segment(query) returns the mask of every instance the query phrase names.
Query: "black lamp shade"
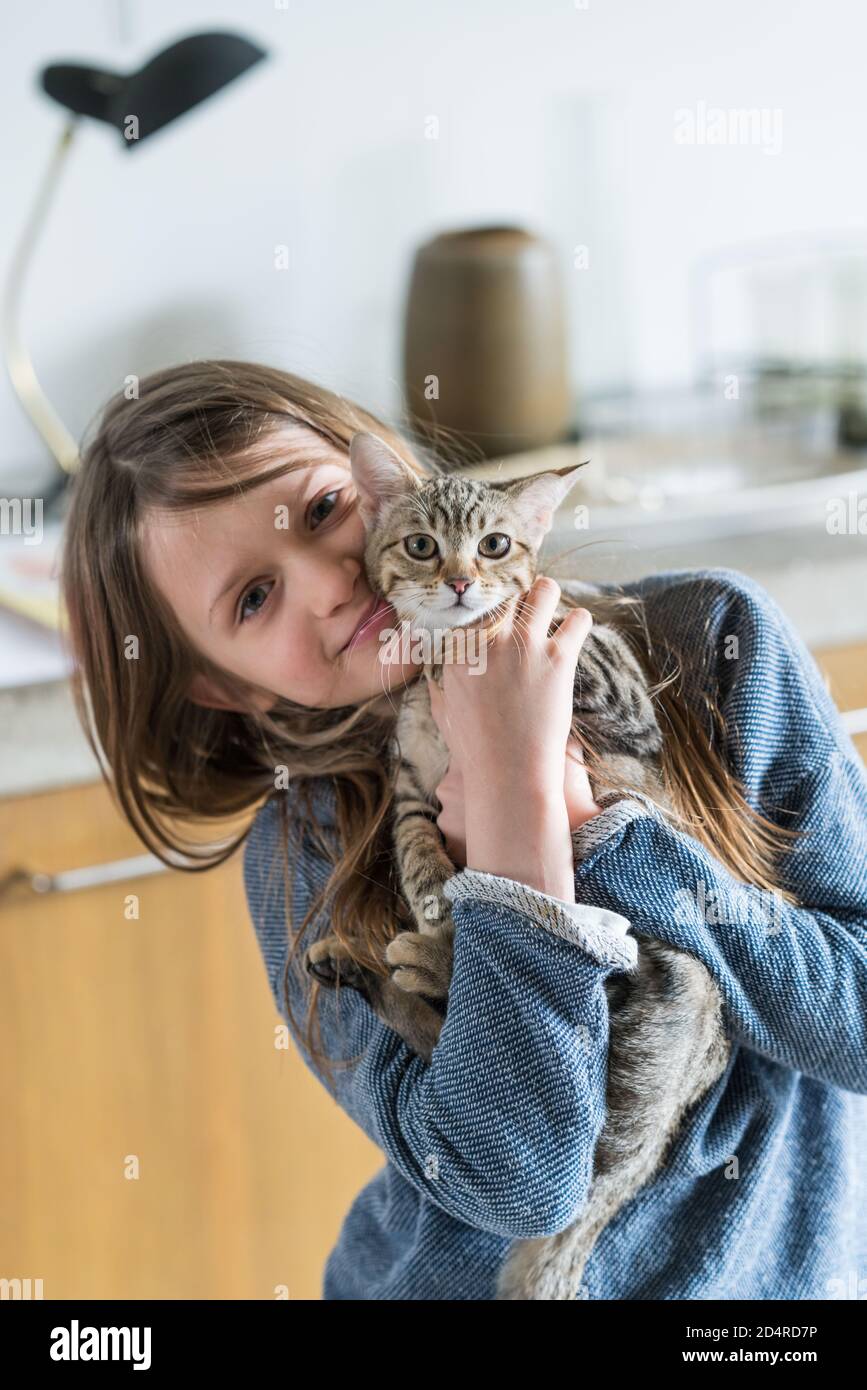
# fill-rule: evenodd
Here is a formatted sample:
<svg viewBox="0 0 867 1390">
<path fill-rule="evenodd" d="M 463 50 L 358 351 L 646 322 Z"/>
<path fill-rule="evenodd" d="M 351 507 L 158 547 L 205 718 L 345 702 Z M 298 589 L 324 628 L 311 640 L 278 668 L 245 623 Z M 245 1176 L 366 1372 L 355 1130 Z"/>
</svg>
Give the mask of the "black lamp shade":
<svg viewBox="0 0 867 1390">
<path fill-rule="evenodd" d="M 267 55 L 265 50 L 241 36 L 222 31 L 187 36 L 154 56 L 140 69 L 127 75 L 76 64 L 52 64 L 41 71 L 42 90 L 71 112 L 107 122 L 120 132 L 125 148 L 134 149 L 140 142 L 229 84 Z M 129 116 L 138 119 L 137 138 L 127 138 Z"/>
</svg>

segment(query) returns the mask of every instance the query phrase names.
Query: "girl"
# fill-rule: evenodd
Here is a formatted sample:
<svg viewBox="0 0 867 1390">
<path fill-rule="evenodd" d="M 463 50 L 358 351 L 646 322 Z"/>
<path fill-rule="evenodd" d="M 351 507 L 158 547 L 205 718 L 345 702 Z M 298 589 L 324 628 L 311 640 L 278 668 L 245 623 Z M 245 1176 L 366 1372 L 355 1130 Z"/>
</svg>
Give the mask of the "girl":
<svg viewBox="0 0 867 1390">
<path fill-rule="evenodd" d="M 677 571 L 619 588 L 572 585 L 575 612 L 548 638 L 559 586 L 539 580 L 512 616 L 522 639 L 493 645 L 483 680 L 449 666 L 435 712 L 451 754 L 439 822 L 453 859 L 454 972 L 442 1034 L 428 1066 L 350 989 L 323 989 L 303 967 L 307 947 L 330 931 L 340 940 L 348 979 L 354 962 L 387 977 L 383 948 L 409 918 L 396 889 L 390 850 L 388 740 L 399 693 L 419 668 L 380 663 L 377 635 L 390 618 L 368 587 L 362 563 L 364 534 L 347 463 L 354 431 L 378 433 L 416 470 L 423 466 L 401 438 L 364 410 L 285 372 L 238 362 L 206 361 L 165 369 L 141 381 L 138 399 L 115 396 L 85 450 L 70 509 L 62 573 L 83 719 L 124 813 L 153 852 L 195 870 L 221 862 L 243 841 L 249 906 L 276 1003 L 308 1065 L 387 1156 L 387 1163 L 354 1202 L 324 1272 L 326 1299 L 489 1299 L 510 1243 L 566 1229 L 585 1201 L 605 1111 L 608 976 L 632 965 L 640 936 L 659 938 L 702 959 L 722 991 L 732 1052 L 727 1072 L 687 1117 L 659 1174 L 602 1231 L 575 1296 L 584 1299 L 833 1299 L 867 1286 L 864 1156 L 867 1127 L 867 778 L 812 659 L 784 615 L 760 586 L 731 570 Z M 663 817 L 642 793 L 594 804 L 581 748 L 569 738 L 574 671 L 594 612 L 614 618 L 646 666 L 666 732 L 665 775 L 675 814 Z M 250 813 L 243 835 L 205 848 L 183 836 L 180 822 Z M 138 636 L 138 660 L 126 660 L 128 637 Z"/>
</svg>

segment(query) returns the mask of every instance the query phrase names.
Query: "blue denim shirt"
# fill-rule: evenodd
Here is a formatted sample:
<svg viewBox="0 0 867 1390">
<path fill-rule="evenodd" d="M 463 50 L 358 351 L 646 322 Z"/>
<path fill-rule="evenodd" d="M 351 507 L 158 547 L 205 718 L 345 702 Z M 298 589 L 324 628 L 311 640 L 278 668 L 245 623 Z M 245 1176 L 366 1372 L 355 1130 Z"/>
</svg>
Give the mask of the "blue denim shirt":
<svg viewBox="0 0 867 1390">
<path fill-rule="evenodd" d="M 740 883 L 694 839 L 670 827 L 642 797 L 623 796 L 576 832 L 576 907 L 509 880 L 464 869 L 448 882 L 455 924 L 453 976 L 445 1024 L 428 1066 L 351 991 L 321 993 L 322 1039 L 331 1058 L 363 1056 L 352 1068 L 336 1071 L 336 1100 L 384 1152 L 385 1165 L 355 1198 L 324 1271 L 325 1299 L 492 1299 L 498 1267 L 513 1240 L 561 1231 L 571 1224 L 588 1194 L 594 1146 L 604 1121 L 608 1018 L 605 978 L 634 964 L 637 939 L 650 935 L 691 952 L 706 964 L 721 988 L 733 1054 L 725 1074 L 687 1117 L 658 1176 L 619 1212 L 596 1242 L 576 1297 L 584 1299 L 829 1299 L 867 1296 L 867 775 L 812 658 L 788 619 L 762 587 L 734 570 L 717 569 L 665 572 L 622 587 L 643 597 L 650 631 L 670 637 L 688 661 L 685 697 L 701 711 L 703 690 L 713 689 L 727 722 L 726 757 L 746 787 L 749 801 L 779 823 L 809 832 L 785 855 L 782 879 L 805 906 L 795 907 Z M 259 812 L 244 854 L 248 902 L 277 1008 L 288 944 L 277 808 L 273 799 Z M 297 926 L 329 868 L 304 826 L 289 865 L 296 876 L 293 923 Z M 294 1012 L 303 1021 L 309 981 L 300 968 L 288 976 Z M 335 835 L 332 784 L 324 778 L 316 802 L 328 835 Z M 294 1041 L 315 1075 L 325 1080 L 293 1028 Z"/>
</svg>

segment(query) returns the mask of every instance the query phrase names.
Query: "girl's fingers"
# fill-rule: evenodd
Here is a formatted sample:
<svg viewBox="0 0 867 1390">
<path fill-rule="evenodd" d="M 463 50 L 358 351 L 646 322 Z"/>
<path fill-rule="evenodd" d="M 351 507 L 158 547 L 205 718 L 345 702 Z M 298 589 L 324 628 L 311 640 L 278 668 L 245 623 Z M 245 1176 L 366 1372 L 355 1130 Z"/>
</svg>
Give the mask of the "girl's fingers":
<svg viewBox="0 0 867 1390">
<path fill-rule="evenodd" d="M 545 639 L 560 598 L 560 587 L 556 581 L 547 576 L 539 576 L 522 600 L 522 611 L 531 635 L 535 635 L 539 641 Z"/>
<path fill-rule="evenodd" d="M 498 616 L 496 627 L 497 638 L 505 643 L 512 636 L 516 614 L 521 606 L 521 599 L 519 595 L 502 603 Z"/>
<path fill-rule="evenodd" d="M 576 661 L 581 648 L 593 624 L 593 618 L 589 611 L 583 607 L 569 612 L 552 635 L 550 640 L 556 644 L 565 655 Z"/>
</svg>

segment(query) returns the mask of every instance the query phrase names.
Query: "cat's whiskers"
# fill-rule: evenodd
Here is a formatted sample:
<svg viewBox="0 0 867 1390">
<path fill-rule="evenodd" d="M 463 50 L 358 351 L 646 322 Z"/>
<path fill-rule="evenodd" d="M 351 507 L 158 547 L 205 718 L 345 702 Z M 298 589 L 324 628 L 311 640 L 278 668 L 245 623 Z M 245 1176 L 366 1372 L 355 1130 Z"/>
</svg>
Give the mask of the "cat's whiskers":
<svg viewBox="0 0 867 1390">
<path fill-rule="evenodd" d="M 529 623 L 525 616 L 521 613 L 516 613 L 513 623 L 513 628 L 516 627 L 520 630 L 522 630 L 529 635 Z M 553 662 L 551 657 L 545 652 L 545 658 L 552 670 L 553 668 Z"/>
</svg>

